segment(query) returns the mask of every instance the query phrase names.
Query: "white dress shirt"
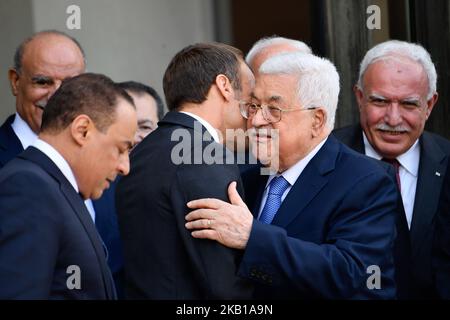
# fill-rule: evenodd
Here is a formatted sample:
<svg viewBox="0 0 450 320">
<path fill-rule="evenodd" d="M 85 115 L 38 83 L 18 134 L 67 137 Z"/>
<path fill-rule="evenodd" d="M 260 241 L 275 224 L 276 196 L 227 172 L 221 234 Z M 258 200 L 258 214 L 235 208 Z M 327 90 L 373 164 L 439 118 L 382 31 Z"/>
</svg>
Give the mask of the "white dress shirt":
<svg viewBox="0 0 450 320">
<path fill-rule="evenodd" d="M 219 135 L 215 128 L 205 120 L 197 115 L 194 114 L 189 112 L 183 111 L 179 111 L 182 113 L 183 113 L 192 117 L 201 123 L 206 129 L 210 134 L 212 138 L 213 138 L 215 142 L 220 143 Z"/>
<path fill-rule="evenodd" d="M 79 190 L 74 174 L 72 170 L 67 162 L 63 157 L 54 147 L 42 140 L 38 139 L 31 145 L 38 149 L 50 158 L 66 178 L 78 194 Z M 95 211 L 93 207 L 92 201 L 89 199 L 85 201 L 85 204 L 94 222 L 95 222 Z"/>
<path fill-rule="evenodd" d="M 284 173 L 270 175 L 267 181 L 260 206 L 258 215 L 258 219 L 259 219 L 267 199 L 269 189 L 269 185 L 272 180 L 276 177 L 281 175 L 288 181 L 290 186 L 286 189 L 282 196 L 281 201 L 283 202 L 289 192 L 303 171 L 304 169 L 325 143 L 327 138 L 321 142 L 307 155 L 302 159 L 288 169 L 283 172 Z"/>
<path fill-rule="evenodd" d="M 420 147 L 418 139 L 409 150 L 396 158 L 400 164 L 399 171 L 401 190 L 401 195 L 405 211 L 408 227 L 411 228 L 411 224 L 414 206 L 417 183 L 420 158 Z M 370 157 L 381 160 L 382 156 L 377 153 L 368 141 L 364 131 L 363 135 L 365 150 L 365 154 Z"/>
<path fill-rule="evenodd" d="M 32 130 L 28 125 L 20 116 L 17 112 L 15 115 L 15 119 L 11 125 L 14 132 L 16 134 L 20 141 L 22 145 L 23 149 L 25 149 L 36 141 L 38 137 Z"/>
</svg>

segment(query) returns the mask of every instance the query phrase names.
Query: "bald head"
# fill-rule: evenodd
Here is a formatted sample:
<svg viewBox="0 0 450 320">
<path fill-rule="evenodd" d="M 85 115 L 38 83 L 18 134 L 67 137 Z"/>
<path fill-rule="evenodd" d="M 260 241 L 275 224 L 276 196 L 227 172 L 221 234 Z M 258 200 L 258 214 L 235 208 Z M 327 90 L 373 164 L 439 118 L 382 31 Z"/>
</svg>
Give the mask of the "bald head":
<svg viewBox="0 0 450 320">
<path fill-rule="evenodd" d="M 246 57 L 246 61 L 254 73 L 258 73 L 259 69 L 263 62 L 272 57 L 276 55 L 284 53 L 295 52 L 312 53 L 311 48 L 302 41 L 281 37 L 273 37 L 263 38 L 257 41 L 253 46 L 248 53 Z"/>
</svg>

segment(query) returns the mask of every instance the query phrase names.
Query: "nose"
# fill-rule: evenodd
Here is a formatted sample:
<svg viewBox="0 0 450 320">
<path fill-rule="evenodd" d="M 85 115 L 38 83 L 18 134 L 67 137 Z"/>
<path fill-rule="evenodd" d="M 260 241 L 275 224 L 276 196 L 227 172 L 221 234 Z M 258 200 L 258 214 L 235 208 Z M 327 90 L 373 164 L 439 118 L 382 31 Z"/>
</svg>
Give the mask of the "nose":
<svg viewBox="0 0 450 320">
<path fill-rule="evenodd" d="M 385 115 L 385 122 L 391 126 L 396 126 L 401 124 L 402 122 L 402 116 L 400 108 L 400 105 L 396 102 L 392 102 L 387 108 Z"/>
<path fill-rule="evenodd" d="M 128 174 L 130 170 L 130 164 L 128 152 L 127 152 L 119 159 L 118 170 L 119 174 L 124 176 L 128 175 Z"/>
<path fill-rule="evenodd" d="M 251 120 L 251 123 L 253 127 L 259 127 L 267 125 L 268 123 L 264 118 L 262 109 L 257 109 L 256 113 L 253 116 Z"/>
</svg>

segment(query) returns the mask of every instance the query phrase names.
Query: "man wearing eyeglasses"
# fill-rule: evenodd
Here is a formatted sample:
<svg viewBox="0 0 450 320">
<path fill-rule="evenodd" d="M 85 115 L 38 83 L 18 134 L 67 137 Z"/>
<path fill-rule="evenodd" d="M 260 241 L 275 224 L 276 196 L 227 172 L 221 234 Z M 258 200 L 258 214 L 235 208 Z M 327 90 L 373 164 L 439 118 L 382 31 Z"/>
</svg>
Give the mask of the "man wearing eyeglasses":
<svg viewBox="0 0 450 320">
<path fill-rule="evenodd" d="M 358 154 L 331 136 L 339 94 L 339 76 L 333 64 L 327 60 L 308 54 L 295 52 L 278 55 L 267 59 L 259 69 L 251 101 L 240 106 L 242 114 L 252 126 L 251 143 L 259 159 L 271 172 L 269 176 L 260 174 L 259 169 L 249 171 L 243 176 L 246 193 L 247 206 L 236 192 L 234 181 L 229 187 L 230 204 L 216 199 L 200 199 L 187 203 L 193 211 L 188 214 L 186 227 L 192 230 L 192 237 L 213 239 L 229 247 L 242 250 L 243 255 L 237 274 L 255 283 L 255 298 L 278 299 L 318 298 L 335 299 L 390 299 L 396 297 L 392 248 L 395 235 L 395 219 L 398 195 L 394 181 L 376 161 Z"/>
<path fill-rule="evenodd" d="M 405 213 L 403 218 L 406 232 L 411 239 L 412 263 L 410 267 L 412 272 L 411 291 L 412 298 L 436 298 L 437 296 L 432 269 L 432 243 L 435 227 L 434 218 L 447 166 L 446 158 L 450 153 L 450 142 L 442 137 L 424 131 L 424 126 L 432 111 L 438 97 L 436 90 L 437 74 L 428 52 L 419 45 L 398 41 L 387 41 L 376 46 L 367 52 L 361 64 L 358 82 L 354 89 L 360 112 L 360 124 L 340 129 L 334 132 L 336 137 L 355 150 L 377 159 L 392 163 L 397 173 L 397 183 L 401 192 Z"/>
</svg>

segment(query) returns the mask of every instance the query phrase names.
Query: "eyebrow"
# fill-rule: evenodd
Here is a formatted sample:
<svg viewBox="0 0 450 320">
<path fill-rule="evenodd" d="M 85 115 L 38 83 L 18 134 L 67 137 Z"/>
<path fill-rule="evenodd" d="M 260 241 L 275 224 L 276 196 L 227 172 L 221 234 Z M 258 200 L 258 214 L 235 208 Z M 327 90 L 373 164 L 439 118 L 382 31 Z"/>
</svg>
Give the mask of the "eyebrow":
<svg viewBox="0 0 450 320">
<path fill-rule="evenodd" d="M 34 82 L 41 82 L 52 83 L 53 81 L 54 80 L 50 77 L 42 75 L 36 75 L 32 77 L 31 76 L 31 80 Z"/>
<path fill-rule="evenodd" d="M 151 125 L 154 125 L 154 122 L 152 120 L 148 119 L 140 119 L 142 120 L 138 120 L 138 125 L 140 125 L 147 124 L 147 123 Z"/>
<path fill-rule="evenodd" d="M 407 97 L 398 101 L 403 102 L 418 103 L 420 100 L 420 98 L 416 97 Z M 390 101 L 391 99 L 375 93 L 369 95 L 369 98 L 372 99 L 388 100 Z"/>
</svg>

